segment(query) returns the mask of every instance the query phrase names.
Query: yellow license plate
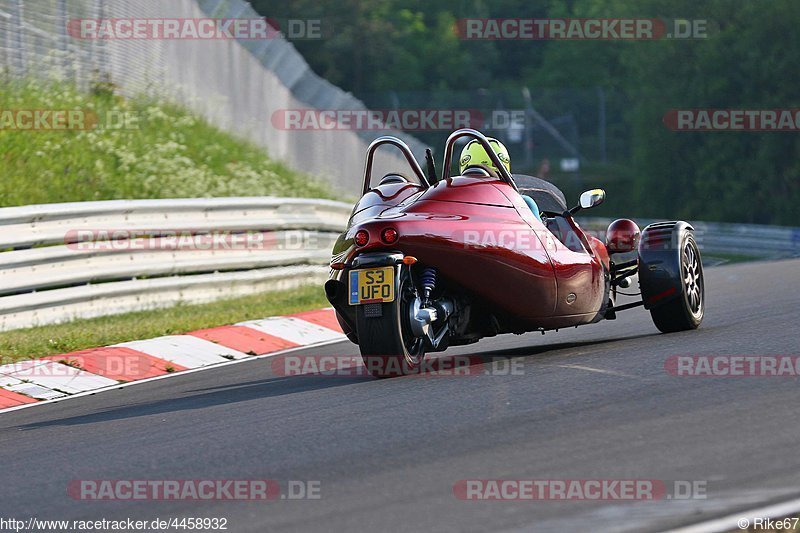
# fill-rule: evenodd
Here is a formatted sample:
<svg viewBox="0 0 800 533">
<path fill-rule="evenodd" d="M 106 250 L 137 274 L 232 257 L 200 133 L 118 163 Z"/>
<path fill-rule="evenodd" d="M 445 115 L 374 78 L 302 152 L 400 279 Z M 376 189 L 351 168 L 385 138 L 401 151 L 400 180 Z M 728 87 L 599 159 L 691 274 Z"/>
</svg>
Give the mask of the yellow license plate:
<svg viewBox="0 0 800 533">
<path fill-rule="evenodd" d="M 394 289 L 394 267 L 388 266 L 379 268 L 349 271 L 349 301 L 350 305 L 359 305 L 369 303 L 393 302 L 395 298 Z"/>
</svg>

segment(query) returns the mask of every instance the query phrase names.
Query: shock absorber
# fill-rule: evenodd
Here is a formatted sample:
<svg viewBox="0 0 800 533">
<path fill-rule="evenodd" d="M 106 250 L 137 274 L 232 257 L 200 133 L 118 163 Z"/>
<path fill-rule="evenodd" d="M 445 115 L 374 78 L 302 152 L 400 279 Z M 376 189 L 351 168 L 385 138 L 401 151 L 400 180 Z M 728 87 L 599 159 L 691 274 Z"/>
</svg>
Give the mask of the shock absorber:
<svg viewBox="0 0 800 533">
<path fill-rule="evenodd" d="M 420 280 L 423 297 L 423 307 L 427 307 L 430 302 L 430 297 L 435 289 L 437 280 L 437 269 L 430 267 L 423 270 Z"/>
</svg>

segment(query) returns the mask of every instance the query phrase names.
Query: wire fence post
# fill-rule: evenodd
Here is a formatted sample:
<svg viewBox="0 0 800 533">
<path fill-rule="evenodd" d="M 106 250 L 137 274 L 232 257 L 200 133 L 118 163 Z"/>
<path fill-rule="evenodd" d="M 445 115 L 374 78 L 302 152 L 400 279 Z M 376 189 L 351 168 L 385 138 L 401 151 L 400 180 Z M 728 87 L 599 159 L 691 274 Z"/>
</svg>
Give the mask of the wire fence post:
<svg viewBox="0 0 800 533">
<path fill-rule="evenodd" d="M 69 38 L 68 31 L 68 16 L 66 0 L 57 0 L 57 14 L 59 39 L 58 48 L 61 53 L 61 57 L 58 63 L 65 78 L 74 81 L 72 77 L 69 73 L 70 69 L 69 48 L 68 42 Z"/>
<path fill-rule="evenodd" d="M 99 38 L 93 40 L 91 46 L 91 65 L 92 71 L 89 77 L 89 90 L 100 85 L 110 77 L 107 58 L 107 47 L 105 39 Z M 92 8 L 92 12 L 93 16 L 102 21 L 105 17 L 105 0 L 94 0 Z"/>
<path fill-rule="evenodd" d="M 23 78 L 26 74 L 26 69 L 24 52 L 23 47 L 23 19 L 24 11 L 23 0 L 12 0 L 11 5 L 11 17 L 10 26 L 13 34 L 12 41 L 15 74 Z"/>
</svg>

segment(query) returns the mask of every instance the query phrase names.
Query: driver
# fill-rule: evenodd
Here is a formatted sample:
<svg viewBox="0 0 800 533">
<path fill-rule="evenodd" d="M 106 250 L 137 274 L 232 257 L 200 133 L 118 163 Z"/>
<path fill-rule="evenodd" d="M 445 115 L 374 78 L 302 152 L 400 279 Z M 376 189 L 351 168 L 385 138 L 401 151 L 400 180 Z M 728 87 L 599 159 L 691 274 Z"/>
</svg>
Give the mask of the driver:
<svg viewBox="0 0 800 533">
<path fill-rule="evenodd" d="M 476 139 L 471 139 L 464 147 L 460 156 L 460 170 L 462 175 L 469 174 L 481 174 L 486 175 L 486 170 L 481 167 L 486 167 L 499 174 L 499 170 L 494 164 L 481 143 Z M 511 173 L 510 160 L 506 147 L 495 138 L 488 137 L 487 140 L 495 153 L 506 168 Z"/>
<path fill-rule="evenodd" d="M 472 139 L 464 147 L 461 153 L 459 161 L 460 165 L 460 171 L 462 175 L 476 175 L 489 176 L 487 169 L 499 174 L 499 170 L 494 164 L 482 144 L 476 139 Z M 500 161 L 509 173 L 511 173 L 510 160 L 507 149 L 501 142 L 494 138 L 488 136 L 487 140 Z M 522 195 L 522 197 L 534 215 L 540 222 L 542 221 L 539 209 L 536 203 L 530 196 Z"/>
</svg>

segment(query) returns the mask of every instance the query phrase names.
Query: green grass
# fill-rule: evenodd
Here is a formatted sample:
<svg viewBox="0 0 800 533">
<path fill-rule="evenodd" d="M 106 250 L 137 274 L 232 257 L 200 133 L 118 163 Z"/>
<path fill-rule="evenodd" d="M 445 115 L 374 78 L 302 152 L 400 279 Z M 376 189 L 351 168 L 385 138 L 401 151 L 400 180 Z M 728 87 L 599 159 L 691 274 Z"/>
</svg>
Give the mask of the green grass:
<svg viewBox="0 0 800 533">
<path fill-rule="evenodd" d="M 96 85 L 89 94 L 57 81 L 11 81 L 0 78 L 0 112 L 26 110 L 81 110 L 88 116 L 96 116 L 101 127 L 57 131 L 52 129 L 35 131 L 20 129 L 0 119 L 0 207 L 61 202 L 126 199 L 245 196 L 333 197 L 328 187 L 269 158 L 264 150 L 222 131 L 180 107 L 149 98 L 124 99 L 115 94 L 110 85 Z M 266 293 L 201 305 L 178 305 L 172 308 L 76 321 L 65 324 L 0 333 L 0 358 L 2 362 L 59 354 L 116 343 L 172 334 L 326 306 L 322 288 L 311 287 L 291 291 Z M 133 116 L 134 120 L 123 127 L 108 127 L 107 117 Z"/>
<path fill-rule="evenodd" d="M 199 329 L 231 324 L 237 322 L 293 313 L 329 306 L 320 286 L 308 286 L 297 290 L 265 293 L 200 305 L 178 305 L 172 308 L 75 321 L 64 324 L 17 330 L 0 333 L 0 359 L 4 363 L 25 359 L 54 355 L 129 341 L 183 333 Z"/>
<path fill-rule="evenodd" d="M 137 120 L 126 127 L 57 131 L 52 130 L 34 131 L 0 126 L 0 207 L 57 202 L 121 199 L 245 196 L 281 196 L 327 198 L 334 197 L 328 187 L 269 158 L 264 150 L 222 131 L 179 107 L 145 98 L 124 99 L 103 88 L 85 94 L 64 83 L 34 81 L 14 82 L 0 80 L 0 110 L 81 110 L 95 114 L 101 124 L 106 122 L 110 112 L 116 117 L 126 114 Z"/>
</svg>

